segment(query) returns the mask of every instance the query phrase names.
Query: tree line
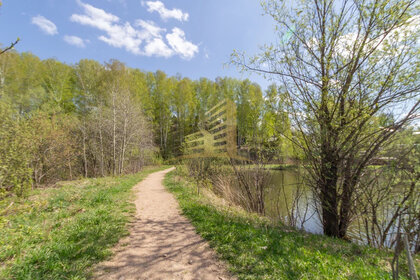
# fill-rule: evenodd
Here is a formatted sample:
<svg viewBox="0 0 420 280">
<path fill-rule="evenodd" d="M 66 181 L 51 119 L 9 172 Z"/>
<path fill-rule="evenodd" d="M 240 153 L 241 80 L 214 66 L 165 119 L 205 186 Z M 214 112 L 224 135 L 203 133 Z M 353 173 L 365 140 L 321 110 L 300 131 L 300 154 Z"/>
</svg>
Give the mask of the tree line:
<svg viewBox="0 0 420 280">
<path fill-rule="evenodd" d="M 114 175 L 137 171 L 145 165 L 177 157 L 182 154 L 182 143 L 187 135 L 196 131 L 207 110 L 222 100 L 228 98 L 234 101 L 237 108 L 238 146 L 249 153 L 264 148 L 271 160 L 281 160 L 298 155 L 282 135 L 291 133 L 290 122 L 282 104 L 282 90 L 273 84 L 264 93 L 259 85 L 247 79 L 218 78 L 214 81 L 204 78 L 193 80 L 178 76 L 169 76 L 160 70 L 153 73 L 130 68 L 115 59 L 103 64 L 86 58 L 73 65 L 66 64 L 54 59 L 43 60 L 28 52 L 21 53 L 10 51 L 0 55 L 0 189 L 3 194 L 11 192 L 21 194 L 32 185 L 50 184 L 56 181 L 84 177 Z"/>
</svg>

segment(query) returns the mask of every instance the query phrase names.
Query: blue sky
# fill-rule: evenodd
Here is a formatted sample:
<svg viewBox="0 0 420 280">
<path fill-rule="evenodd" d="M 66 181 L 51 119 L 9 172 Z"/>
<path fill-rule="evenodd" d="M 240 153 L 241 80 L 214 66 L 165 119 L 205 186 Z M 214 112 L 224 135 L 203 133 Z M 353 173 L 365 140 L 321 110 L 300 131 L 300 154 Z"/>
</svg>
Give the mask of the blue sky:
<svg viewBox="0 0 420 280">
<path fill-rule="evenodd" d="M 234 48 L 245 51 L 250 55 L 258 53 L 258 46 L 274 40 L 274 24 L 270 17 L 262 15 L 263 11 L 258 0 L 179 0 L 175 1 L 163 0 L 46 0 L 39 1 L 28 0 L 4 0 L 0 13 L 0 24 L 2 28 L 0 39 L 3 47 L 20 36 L 21 40 L 15 48 L 19 51 L 29 51 L 43 59 L 52 57 L 68 63 L 75 63 L 81 59 L 88 58 L 103 62 L 113 59 L 117 59 L 132 67 L 148 71 L 162 70 L 171 75 L 179 73 L 183 76 L 195 79 L 202 77 L 213 79 L 219 76 L 228 76 L 240 78 L 249 78 L 265 88 L 270 83 L 262 77 L 255 75 L 242 74 L 233 66 L 225 67 Z"/>
</svg>

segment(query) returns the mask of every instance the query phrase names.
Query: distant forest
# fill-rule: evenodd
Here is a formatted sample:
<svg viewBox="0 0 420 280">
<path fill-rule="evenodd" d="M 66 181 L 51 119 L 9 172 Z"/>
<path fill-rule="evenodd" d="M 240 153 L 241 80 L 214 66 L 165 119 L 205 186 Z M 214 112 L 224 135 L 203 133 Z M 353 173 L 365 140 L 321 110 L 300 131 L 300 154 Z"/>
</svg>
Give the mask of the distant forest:
<svg viewBox="0 0 420 280">
<path fill-rule="evenodd" d="M 10 51 L 0 56 L 0 155 L 0 184 L 2 192 L 14 192 L 18 194 L 30 185 L 46 184 L 61 180 L 95 176 L 115 175 L 138 171 L 143 166 L 174 158 L 182 154 L 182 146 L 185 136 L 197 131 L 206 111 L 222 100 L 229 99 L 235 101 L 237 114 L 237 143 L 239 148 L 250 155 L 264 150 L 267 160 L 278 162 L 300 157 L 286 137 L 280 135 L 292 135 L 290 124 L 283 102 L 284 93 L 274 83 L 264 92 L 259 85 L 247 79 L 241 80 L 225 77 L 213 81 L 206 78 L 195 80 L 179 76 L 168 76 L 163 71 L 149 72 L 130 68 L 115 59 L 103 64 L 96 61 L 84 59 L 72 66 L 53 59 L 42 60 L 33 54 Z"/>
</svg>

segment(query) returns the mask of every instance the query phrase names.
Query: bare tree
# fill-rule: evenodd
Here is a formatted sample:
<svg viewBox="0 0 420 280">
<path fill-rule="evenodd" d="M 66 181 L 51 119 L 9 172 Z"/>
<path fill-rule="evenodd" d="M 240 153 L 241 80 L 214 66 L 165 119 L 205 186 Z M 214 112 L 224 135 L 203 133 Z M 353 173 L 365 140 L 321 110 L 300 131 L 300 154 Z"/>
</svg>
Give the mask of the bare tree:
<svg viewBox="0 0 420 280">
<path fill-rule="evenodd" d="M 93 172 L 102 176 L 108 174 L 116 175 L 123 174 L 127 172 L 135 172 L 142 168 L 147 157 L 153 156 L 154 147 L 151 127 L 144 116 L 142 105 L 139 101 L 135 99 L 128 85 L 130 74 L 129 69 L 123 64 L 113 60 L 106 68 L 104 76 L 104 83 L 102 87 L 105 99 L 101 105 L 91 109 L 91 113 L 89 116 L 87 137 L 89 140 L 89 152 L 91 155 L 92 166 L 97 166 Z"/>
<path fill-rule="evenodd" d="M 418 195 L 420 191 L 420 144 L 420 138 L 413 133 L 413 129 L 409 128 L 396 135 L 396 141 L 381 152 L 382 159 L 387 161 L 381 165 L 369 168 L 366 172 L 365 180 L 361 181 L 361 188 L 358 189 L 356 214 L 361 240 L 365 240 L 370 246 L 394 248 L 394 257 L 391 263 L 394 279 L 398 279 L 399 257 L 403 249 L 403 241 L 408 244 L 407 256 L 412 251 L 416 252 L 420 233 L 419 221 L 420 217 L 420 199 Z"/>
</svg>

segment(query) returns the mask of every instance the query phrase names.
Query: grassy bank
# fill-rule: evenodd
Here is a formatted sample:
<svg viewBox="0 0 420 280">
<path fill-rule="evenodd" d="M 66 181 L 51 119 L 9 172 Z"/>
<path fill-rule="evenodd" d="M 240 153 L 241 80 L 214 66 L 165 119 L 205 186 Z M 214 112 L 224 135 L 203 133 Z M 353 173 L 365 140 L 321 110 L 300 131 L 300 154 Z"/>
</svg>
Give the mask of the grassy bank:
<svg viewBox="0 0 420 280">
<path fill-rule="evenodd" d="M 377 250 L 366 246 L 361 246 L 336 239 L 306 233 L 288 229 L 280 226 L 274 226 L 262 218 L 245 213 L 234 207 L 224 206 L 205 196 L 198 197 L 194 186 L 172 172 L 165 178 L 165 184 L 169 190 L 175 194 L 185 215 L 190 219 L 199 234 L 209 241 L 211 245 L 228 264 L 232 273 L 240 279 L 368 279 L 392 279 L 389 261 L 391 257 L 390 252 Z"/>
<path fill-rule="evenodd" d="M 134 209 L 134 205 L 130 201 L 132 197 L 132 187 L 150 173 L 159 168 L 150 168 L 139 173 L 120 177 L 113 177 L 66 182 L 55 188 L 38 189 L 33 191 L 25 198 L 10 198 L 0 201 L 0 279 L 85 279 L 89 277 L 91 266 L 110 255 L 110 248 L 123 236 L 127 234 L 127 224 Z"/>
</svg>

